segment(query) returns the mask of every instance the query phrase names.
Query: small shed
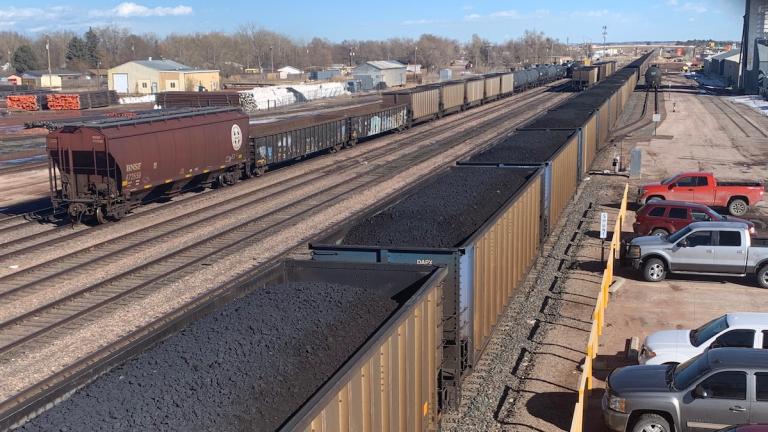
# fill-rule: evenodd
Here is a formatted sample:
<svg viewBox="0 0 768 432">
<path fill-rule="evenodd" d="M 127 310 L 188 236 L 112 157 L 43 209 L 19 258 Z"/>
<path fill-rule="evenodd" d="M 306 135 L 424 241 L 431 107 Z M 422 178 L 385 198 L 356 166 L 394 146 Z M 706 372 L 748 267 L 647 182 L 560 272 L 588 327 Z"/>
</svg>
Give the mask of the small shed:
<svg viewBox="0 0 768 432">
<path fill-rule="evenodd" d="M 724 78 L 725 78 L 729 85 L 738 85 L 741 68 L 740 59 L 741 61 L 741 56 L 740 51 L 730 56 L 726 57 L 721 60 L 723 73 L 722 74 Z"/>
<path fill-rule="evenodd" d="M 287 79 L 289 76 L 294 75 L 300 75 L 303 73 L 300 69 L 290 66 L 286 65 L 276 70 L 278 71 L 280 80 L 281 79 Z"/>
<path fill-rule="evenodd" d="M 406 65 L 395 61 L 381 61 L 369 61 L 354 68 L 352 72 L 354 78 L 362 81 L 365 89 L 367 83 L 371 83 L 374 89 L 383 86 L 388 87 L 394 87 L 406 85 Z"/>
<path fill-rule="evenodd" d="M 7 77 L 7 80 L 8 84 L 15 85 L 21 85 L 22 83 L 22 77 L 14 74 Z"/>
</svg>

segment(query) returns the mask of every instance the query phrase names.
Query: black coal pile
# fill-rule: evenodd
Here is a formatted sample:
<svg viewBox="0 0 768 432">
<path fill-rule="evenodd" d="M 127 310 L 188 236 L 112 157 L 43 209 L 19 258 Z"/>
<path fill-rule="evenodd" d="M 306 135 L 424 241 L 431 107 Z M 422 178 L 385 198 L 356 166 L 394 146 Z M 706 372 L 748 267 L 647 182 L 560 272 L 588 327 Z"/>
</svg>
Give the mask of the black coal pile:
<svg viewBox="0 0 768 432">
<path fill-rule="evenodd" d="M 397 302 L 376 290 L 321 282 L 280 285 L 258 290 L 197 321 L 141 356 L 115 369 L 79 391 L 68 400 L 20 428 L 26 431 L 145 431 L 154 430 L 203 431 L 273 431 L 289 418 L 365 341 L 398 306 Z"/>
<path fill-rule="evenodd" d="M 515 194 L 535 170 L 479 167 L 456 167 L 439 176 L 394 205 L 353 226 L 341 242 L 346 245 L 399 246 L 437 248 L 448 248 L 458 246 L 479 228 Z"/>
<path fill-rule="evenodd" d="M 506 138 L 487 150 L 473 156 L 465 162 L 473 163 L 502 164 L 540 164 L 551 160 L 555 154 L 576 132 L 575 130 L 522 130 Z"/>
</svg>

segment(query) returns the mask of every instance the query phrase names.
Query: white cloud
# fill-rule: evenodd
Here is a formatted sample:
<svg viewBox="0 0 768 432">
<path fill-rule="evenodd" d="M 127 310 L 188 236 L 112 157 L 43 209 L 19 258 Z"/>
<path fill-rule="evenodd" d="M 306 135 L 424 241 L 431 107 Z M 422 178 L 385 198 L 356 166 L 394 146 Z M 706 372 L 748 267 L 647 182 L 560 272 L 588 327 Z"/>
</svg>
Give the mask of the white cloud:
<svg viewBox="0 0 768 432">
<path fill-rule="evenodd" d="M 52 6 L 54 7 L 38 8 L 20 8 L 12 7 L 0 9 L 0 21 L 17 20 L 42 19 L 50 19 L 67 11 L 67 8 L 63 6 Z"/>
<path fill-rule="evenodd" d="M 571 16 L 575 18 L 580 17 L 587 17 L 594 18 L 605 17 L 611 14 L 606 8 L 601 10 L 576 11 L 571 13 Z"/>
<path fill-rule="evenodd" d="M 475 13 L 464 16 L 464 20 L 468 21 L 489 20 L 510 19 L 514 20 L 539 19 L 550 15 L 550 11 L 546 9 L 539 9 L 529 13 L 522 13 L 516 10 L 504 10 L 492 12 L 486 15 L 482 15 Z"/>
<path fill-rule="evenodd" d="M 703 3 L 687 2 L 677 9 L 686 12 L 693 12 L 701 14 L 707 12 L 708 10 L 707 6 Z"/>
<path fill-rule="evenodd" d="M 415 20 L 406 20 L 401 23 L 403 25 L 422 25 L 429 24 L 442 23 L 446 21 L 442 19 L 417 19 Z"/>
<path fill-rule="evenodd" d="M 123 18 L 138 17 L 169 16 L 178 16 L 189 15 L 193 13 L 193 9 L 189 6 L 181 5 L 170 7 L 156 6 L 158 7 L 149 7 L 139 4 L 131 2 L 123 2 L 111 9 L 105 10 L 94 10 L 90 12 L 89 16 L 110 16 Z"/>
</svg>

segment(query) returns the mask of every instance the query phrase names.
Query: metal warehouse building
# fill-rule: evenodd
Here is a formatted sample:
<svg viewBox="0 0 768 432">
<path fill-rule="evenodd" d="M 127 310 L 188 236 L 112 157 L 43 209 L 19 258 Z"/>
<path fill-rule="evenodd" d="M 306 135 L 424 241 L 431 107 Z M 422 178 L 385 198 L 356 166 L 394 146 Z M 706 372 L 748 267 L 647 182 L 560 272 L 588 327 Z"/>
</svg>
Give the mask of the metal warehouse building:
<svg viewBox="0 0 768 432">
<path fill-rule="evenodd" d="M 360 65 L 353 69 L 352 74 L 356 80 L 360 80 L 364 89 L 368 90 L 381 87 L 380 83 L 383 83 L 387 88 L 406 85 L 406 65 L 400 63 L 395 61 L 369 61 Z"/>
<path fill-rule="evenodd" d="M 128 62 L 110 69 L 108 75 L 109 89 L 124 94 L 150 94 L 165 91 L 196 91 L 202 87 L 210 91 L 218 90 L 220 86 L 220 76 L 218 70 L 203 70 L 195 69 L 172 60 L 154 60 L 150 58 L 146 60 L 138 60 Z"/>
</svg>

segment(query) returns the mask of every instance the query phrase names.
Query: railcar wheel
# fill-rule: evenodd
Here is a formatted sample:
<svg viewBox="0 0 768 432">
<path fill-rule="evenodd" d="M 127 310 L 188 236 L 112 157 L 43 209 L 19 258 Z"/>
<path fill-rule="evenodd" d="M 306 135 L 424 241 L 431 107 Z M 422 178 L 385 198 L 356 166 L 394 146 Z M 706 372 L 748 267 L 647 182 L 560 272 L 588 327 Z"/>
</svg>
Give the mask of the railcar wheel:
<svg viewBox="0 0 768 432">
<path fill-rule="evenodd" d="M 107 223 L 107 219 L 105 215 L 102 207 L 97 207 L 94 216 L 95 221 L 99 224 L 103 224 Z"/>
<path fill-rule="evenodd" d="M 255 171 L 255 175 L 257 176 L 261 176 L 265 174 L 266 170 L 266 166 L 262 166 L 264 165 L 256 167 Z"/>
</svg>

